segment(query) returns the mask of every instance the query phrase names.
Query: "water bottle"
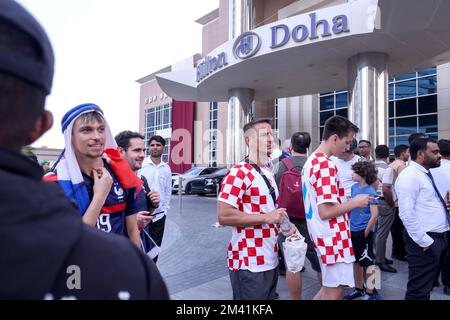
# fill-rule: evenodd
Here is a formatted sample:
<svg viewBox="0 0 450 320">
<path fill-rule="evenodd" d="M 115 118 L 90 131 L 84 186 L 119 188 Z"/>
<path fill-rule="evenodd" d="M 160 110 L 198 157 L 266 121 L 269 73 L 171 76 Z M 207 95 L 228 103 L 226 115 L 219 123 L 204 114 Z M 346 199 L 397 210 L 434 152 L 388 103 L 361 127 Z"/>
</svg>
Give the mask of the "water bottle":
<svg viewBox="0 0 450 320">
<path fill-rule="evenodd" d="M 291 223 L 288 217 L 289 216 L 285 216 L 284 220 L 283 221 L 280 225 L 280 228 L 283 235 L 287 236 L 289 233 L 291 229 Z"/>
</svg>

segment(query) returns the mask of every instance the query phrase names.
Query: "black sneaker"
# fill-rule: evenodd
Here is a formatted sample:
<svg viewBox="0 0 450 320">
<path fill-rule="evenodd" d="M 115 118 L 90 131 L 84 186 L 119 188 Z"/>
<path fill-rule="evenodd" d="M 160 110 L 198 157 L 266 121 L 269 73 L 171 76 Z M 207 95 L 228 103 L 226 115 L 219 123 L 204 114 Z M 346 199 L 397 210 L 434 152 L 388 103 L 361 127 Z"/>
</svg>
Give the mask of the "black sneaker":
<svg viewBox="0 0 450 320">
<path fill-rule="evenodd" d="M 366 295 L 365 291 L 362 289 L 355 288 L 352 292 L 348 294 L 343 297 L 343 300 L 353 300 L 358 298 L 365 297 Z"/>
<path fill-rule="evenodd" d="M 380 269 L 382 271 L 392 273 L 397 273 L 397 270 L 391 266 L 385 263 L 383 264 L 376 264 Z"/>
<path fill-rule="evenodd" d="M 406 256 L 402 255 L 394 255 L 393 253 L 392 258 L 400 261 L 408 262 L 407 261 L 407 260 Z"/>
<path fill-rule="evenodd" d="M 373 289 L 373 293 L 371 294 L 366 291 L 366 295 L 364 299 L 365 300 L 375 300 L 373 301 L 380 300 L 384 300 L 383 296 L 375 289 Z"/>
<path fill-rule="evenodd" d="M 387 258 L 385 258 L 385 263 L 389 265 L 393 264 L 393 260 L 391 260 Z"/>
</svg>

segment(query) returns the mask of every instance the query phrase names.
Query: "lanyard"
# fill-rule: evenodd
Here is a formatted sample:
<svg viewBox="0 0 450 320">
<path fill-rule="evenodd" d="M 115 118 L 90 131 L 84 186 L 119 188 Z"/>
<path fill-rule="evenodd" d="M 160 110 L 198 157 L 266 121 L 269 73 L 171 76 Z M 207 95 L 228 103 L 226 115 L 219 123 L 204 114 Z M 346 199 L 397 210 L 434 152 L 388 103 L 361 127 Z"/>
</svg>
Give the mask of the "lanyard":
<svg viewBox="0 0 450 320">
<path fill-rule="evenodd" d="M 256 164 L 248 159 L 246 159 L 245 162 L 249 164 L 261 175 L 264 180 L 272 198 L 274 205 L 276 205 L 276 197 L 275 190 L 264 173 L 262 171 L 260 167 Z"/>
</svg>

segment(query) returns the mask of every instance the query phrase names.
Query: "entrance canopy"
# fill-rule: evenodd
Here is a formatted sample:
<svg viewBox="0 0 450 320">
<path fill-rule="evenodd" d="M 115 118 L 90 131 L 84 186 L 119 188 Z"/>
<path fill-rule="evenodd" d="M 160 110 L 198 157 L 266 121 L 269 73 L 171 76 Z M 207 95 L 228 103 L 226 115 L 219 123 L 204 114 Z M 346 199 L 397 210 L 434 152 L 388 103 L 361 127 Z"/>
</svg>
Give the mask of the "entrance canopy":
<svg viewBox="0 0 450 320">
<path fill-rule="evenodd" d="M 255 100 L 262 100 L 310 94 L 348 87 L 348 77 L 347 72 L 348 60 L 359 53 L 378 52 L 386 53 L 389 73 L 395 75 L 409 72 L 450 61 L 450 1 L 434 0 L 359 0 L 314 11 L 284 19 L 255 29 L 225 43 L 215 49 L 196 66 L 189 69 L 159 74 L 156 77 L 159 85 L 165 93 L 177 100 L 192 101 L 227 101 L 229 97 L 229 90 L 235 88 L 246 88 L 253 89 L 255 93 Z"/>
</svg>

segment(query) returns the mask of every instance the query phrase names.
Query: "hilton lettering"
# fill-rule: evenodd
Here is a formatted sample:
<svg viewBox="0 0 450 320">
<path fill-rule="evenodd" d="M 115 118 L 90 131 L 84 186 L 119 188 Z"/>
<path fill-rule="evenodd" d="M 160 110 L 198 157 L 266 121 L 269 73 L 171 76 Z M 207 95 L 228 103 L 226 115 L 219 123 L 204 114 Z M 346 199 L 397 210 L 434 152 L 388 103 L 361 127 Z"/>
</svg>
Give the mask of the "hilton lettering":
<svg viewBox="0 0 450 320">
<path fill-rule="evenodd" d="M 200 63 L 197 67 L 197 82 L 198 82 L 205 78 L 205 77 L 219 69 L 228 64 L 227 58 L 226 54 L 223 52 L 216 56 L 218 57 L 213 57 L 207 56 L 202 63 Z"/>
</svg>

